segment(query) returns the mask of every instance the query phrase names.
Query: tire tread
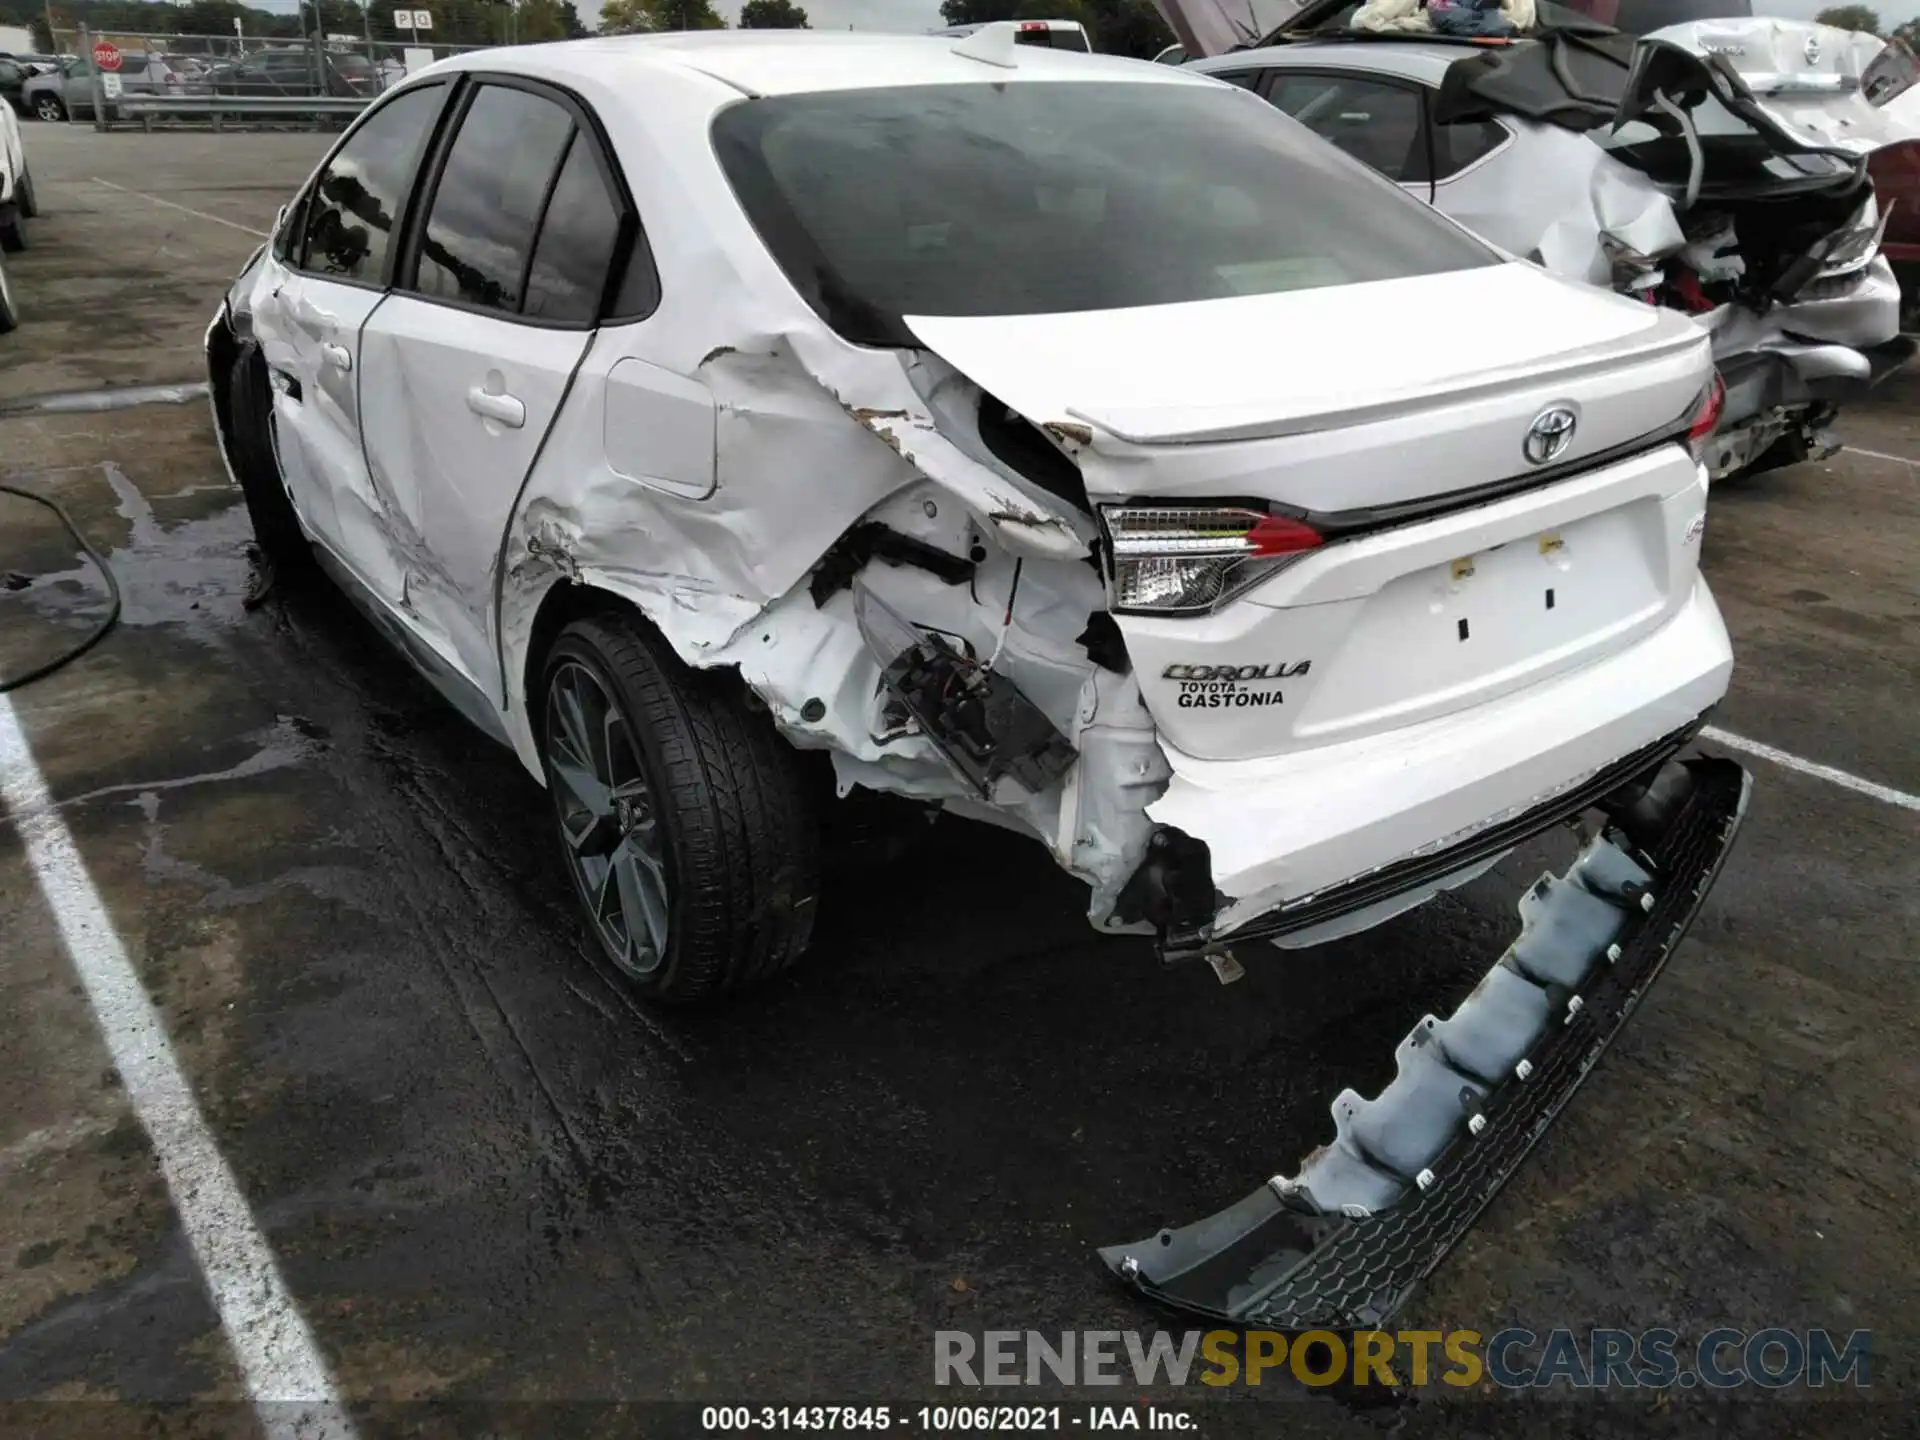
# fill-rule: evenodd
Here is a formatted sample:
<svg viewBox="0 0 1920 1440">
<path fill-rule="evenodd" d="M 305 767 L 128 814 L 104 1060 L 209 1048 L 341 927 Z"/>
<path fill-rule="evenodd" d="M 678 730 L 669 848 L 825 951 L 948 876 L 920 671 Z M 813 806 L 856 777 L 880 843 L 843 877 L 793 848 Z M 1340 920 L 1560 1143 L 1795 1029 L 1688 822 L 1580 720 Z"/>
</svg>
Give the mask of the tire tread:
<svg viewBox="0 0 1920 1440">
<path fill-rule="evenodd" d="M 794 963 L 810 939 L 819 886 L 818 846 L 804 778 L 796 758 L 766 716 L 748 709 L 727 676 L 689 670 L 640 619 L 610 610 L 569 623 L 557 639 L 548 664 L 581 643 L 605 667 L 628 707 L 661 811 L 669 817 L 675 886 L 669 953 L 657 985 L 640 987 L 657 998 L 678 1002 L 720 998 L 768 981 Z"/>
</svg>

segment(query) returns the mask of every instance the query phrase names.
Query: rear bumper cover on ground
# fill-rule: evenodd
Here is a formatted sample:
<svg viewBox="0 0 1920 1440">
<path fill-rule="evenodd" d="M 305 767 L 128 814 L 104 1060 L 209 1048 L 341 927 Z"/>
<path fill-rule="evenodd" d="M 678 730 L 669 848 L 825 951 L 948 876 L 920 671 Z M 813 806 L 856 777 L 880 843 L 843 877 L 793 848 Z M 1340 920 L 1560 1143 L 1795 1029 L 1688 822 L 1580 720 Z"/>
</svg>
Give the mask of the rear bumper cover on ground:
<svg viewBox="0 0 1920 1440">
<path fill-rule="evenodd" d="M 1372 1101 L 1345 1091 L 1334 1103 L 1337 1138 L 1310 1157 L 1297 1178 L 1278 1177 L 1231 1207 L 1194 1224 L 1100 1252 L 1114 1272 L 1153 1300 L 1236 1324 L 1293 1331 L 1379 1326 L 1446 1256 L 1565 1106 L 1666 964 L 1715 881 L 1746 814 L 1751 781 L 1739 765 L 1724 759 L 1686 760 L 1693 787 L 1657 840 L 1640 853 L 1614 829 L 1594 840 L 1563 878 L 1543 877 L 1521 901 L 1522 934 L 1448 1020 L 1423 1019 L 1399 1047 L 1396 1078 Z"/>
</svg>

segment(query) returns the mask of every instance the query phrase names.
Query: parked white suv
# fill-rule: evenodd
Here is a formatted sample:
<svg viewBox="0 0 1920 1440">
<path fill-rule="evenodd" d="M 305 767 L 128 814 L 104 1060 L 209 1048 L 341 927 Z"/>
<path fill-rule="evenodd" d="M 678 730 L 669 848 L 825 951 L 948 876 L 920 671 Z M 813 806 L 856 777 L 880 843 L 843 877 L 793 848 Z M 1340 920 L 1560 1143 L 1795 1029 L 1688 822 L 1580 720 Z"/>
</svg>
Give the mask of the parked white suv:
<svg viewBox="0 0 1920 1440">
<path fill-rule="evenodd" d="M 1088 53 L 1093 49 L 1085 28 L 1078 21 L 1037 19 L 1014 22 L 1016 44 Z M 983 22 L 946 28 L 931 33 L 941 37 L 966 38 L 988 28 Z"/>
<path fill-rule="evenodd" d="M 19 120 L 10 106 L 0 104 L 0 252 L 14 253 L 25 249 L 27 244 L 27 220 L 37 214 L 37 202 L 24 148 Z M 11 289 L 4 270 L 0 268 L 0 335 L 16 328 L 18 318 Z"/>
<path fill-rule="evenodd" d="M 1218 1245 L 1302 1242 L 1303 1263 L 1376 1221 L 1420 1228 L 1366 1284 L 1417 1280 L 1513 1167 L 1663 964 L 1713 877 L 1745 807 L 1746 776 L 1728 761 L 1673 759 L 1728 684 L 1729 640 L 1698 565 L 1707 482 L 1690 448 L 1714 423 L 1708 338 L 1687 319 L 1512 262 L 1246 92 L 1168 67 L 1022 47 L 1008 24 L 962 39 L 756 33 L 607 38 L 443 60 L 375 103 L 328 156 L 234 286 L 207 333 L 219 432 L 263 546 L 285 577 L 318 557 L 423 672 L 551 791 L 555 832 L 600 945 L 644 996 L 691 1001 L 768 977 L 800 954 L 813 927 L 824 833 L 862 796 L 989 821 L 1086 881 L 1093 924 L 1226 969 L 1375 924 L 1481 872 L 1518 842 L 1597 806 L 1603 823 L 1570 871 L 1527 892 L 1522 936 L 1453 1017 L 1417 1027 L 1380 1098 L 1340 1097 L 1335 1143 L 1207 1229 L 1112 1252 L 1118 1270 L 1177 1302 L 1226 1313 Z M 1285 1266 L 1268 1276 L 1295 1318 L 1370 1312 L 1374 1290 L 1285 1291 Z"/>
</svg>

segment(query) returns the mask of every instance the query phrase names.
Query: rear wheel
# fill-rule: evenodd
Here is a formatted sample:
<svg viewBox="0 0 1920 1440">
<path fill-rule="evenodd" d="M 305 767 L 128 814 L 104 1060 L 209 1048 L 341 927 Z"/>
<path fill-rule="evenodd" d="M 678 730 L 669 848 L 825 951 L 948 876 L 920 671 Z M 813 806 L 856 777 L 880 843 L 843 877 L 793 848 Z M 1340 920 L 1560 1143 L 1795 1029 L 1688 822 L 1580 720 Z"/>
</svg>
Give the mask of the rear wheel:
<svg viewBox="0 0 1920 1440">
<path fill-rule="evenodd" d="M 772 978 L 799 957 L 811 936 L 818 889 L 818 844 L 799 758 L 778 735 L 768 717 L 750 709 L 729 677 L 690 670 L 636 617 L 612 610 L 575 621 L 563 629 L 547 656 L 540 695 L 542 753 L 562 851 L 590 926 L 602 949 L 636 992 L 650 999 L 678 1003 L 714 999 Z"/>
<path fill-rule="evenodd" d="M 317 573 L 317 565 L 287 493 L 273 438 L 271 393 L 266 364 L 254 343 L 243 343 L 228 376 L 230 432 L 229 457 L 242 490 L 260 551 L 278 580 L 299 580 Z"/>
<path fill-rule="evenodd" d="M 35 97 L 33 106 L 34 112 L 42 121 L 53 122 L 65 120 L 67 114 L 65 105 L 59 96 L 50 94 L 43 94 Z"/>
<path fill-rule="evenodd" d="M 0 218 L 0 252 L 17 253 L 27 248 L 26 214 L 17 191 L 14 202 L 7 206 Z"/>
<path fill-rule="evenodd" d="M 16 199 L 21 213 L 30 218 L 39 216 L 39 212 L 31 172 L 23 172 Z"/>
</svg>

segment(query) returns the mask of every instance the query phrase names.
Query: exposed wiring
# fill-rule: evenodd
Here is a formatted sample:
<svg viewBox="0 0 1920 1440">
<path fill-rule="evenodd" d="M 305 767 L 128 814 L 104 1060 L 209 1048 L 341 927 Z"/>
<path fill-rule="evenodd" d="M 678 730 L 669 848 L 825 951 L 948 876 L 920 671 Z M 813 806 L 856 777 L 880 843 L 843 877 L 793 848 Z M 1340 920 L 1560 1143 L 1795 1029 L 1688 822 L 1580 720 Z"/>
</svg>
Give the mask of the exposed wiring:
<svg viewBox="0 0 1920 1440">
<path fill-rule="evenodd" d="M 1015 601 L 1021 578 L 1023 559 L 1016 557 L 1003 619 L 996 645 L 984 668 L 988 673 L 993 671 L 1005 646 L 1011 628 Z"/>
<path fill-rule="evenodd" d="M 0 678 L 0 693 L 13 690 L 51 674 L 87 652 L 108 634 L 120 617 L 122 600 L 119 584 L 107 562 L 93 546 L 66 510 L 54 500 L 18 486 L 0 483 L 0 493 L 10 494 L 44 506 L 58 517 L 81 550 L 100 572 L 105 582 L 109 598 L 108 612 L 85 638 L 53 659 L 16 676 Z"/>
</svg>

